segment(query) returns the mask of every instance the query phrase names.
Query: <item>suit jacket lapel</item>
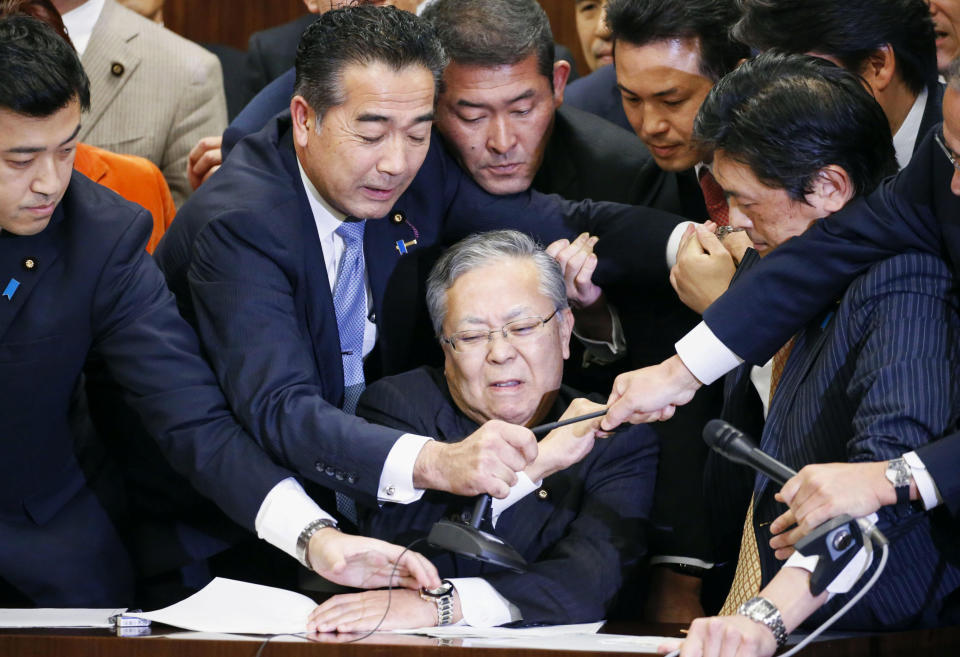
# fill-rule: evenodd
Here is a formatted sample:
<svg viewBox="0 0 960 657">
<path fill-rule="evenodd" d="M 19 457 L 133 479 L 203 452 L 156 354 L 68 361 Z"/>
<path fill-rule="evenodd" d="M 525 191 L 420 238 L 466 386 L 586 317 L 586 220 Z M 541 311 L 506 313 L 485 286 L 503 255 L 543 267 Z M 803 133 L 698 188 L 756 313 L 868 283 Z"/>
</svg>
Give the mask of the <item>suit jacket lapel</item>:
<svg viewBox="0 0 960 657">
<path fill-rule="evenodd" d="M 292 131 L 289 127 L 279 135 L 277 148 L 282 164 L 296 191 L 300 210 L 298 219 L 303 246 L 303 261 L 301 269 L 304 273 L 305 288 L 303 298 L 307 328 L 312 344 L 317 372 L 322 382 L 326 400 L 337 405 L 343 396 L 343 371 L 339 333 L 332 293 L 315 220 L 312 213 L 300 175 L 292 140 Z"/>
<path fill-rule="evenodd" d="M 58 246 L 60 233 L 63 229 L 63 202 L 60 203 L 46 229 L 34 236 L 18 236 L 4 233 L 0 235 L 0 295 L 9 290 L 8 296 L 0 296 L 0 341 L 4 339 L 10 326 L 24 307 L 31 294 L 52 263 L 59 258 Z M 25 266 L 27 259 L 33 260 L 34 265 L 32 269 Z"/>
<path fill-rule="evenodd" d="M 916 153 L 924 137 L 930 130 L 934 126 L 940 123 L 942 119 L 942 103 L 945 86 L 938 82 L 928 87 L 928 95 L 922 116 L 920 126 L 914 146 L 913 152 Z"/>
<path fill-rule="evenodd" d="M 789 359 L 783 373 L 767 419 L 760 448 L 772 457 L 779 459 L 781 451 L 781 437 L 787 433 L 784 429 L 784 425 L 791 416 L 793 407 L 800 393 L 802 385 L 816 362 L 830 332 L 828 328 L 834 312 L 833 308 L 822 315 L 798 335 Z M 768 478 L 758 475 L 755 490 L 758 498 L 769 482 Z"/>
<path fill-rule="evenodd" d="M 119 92 L 135 72 L 142 59 L 129 48 L 128 43 L 139 35 L 139 28 L 126 20 L 113 0 L 106 0 L 101 14 L 95 25 L 88 45 L 82 57 L 83 66 L 90 80 L 91 106 L 90 112 L 85 116 L 79 137 L 82 142 L 100 120 Z"/>
</svg>

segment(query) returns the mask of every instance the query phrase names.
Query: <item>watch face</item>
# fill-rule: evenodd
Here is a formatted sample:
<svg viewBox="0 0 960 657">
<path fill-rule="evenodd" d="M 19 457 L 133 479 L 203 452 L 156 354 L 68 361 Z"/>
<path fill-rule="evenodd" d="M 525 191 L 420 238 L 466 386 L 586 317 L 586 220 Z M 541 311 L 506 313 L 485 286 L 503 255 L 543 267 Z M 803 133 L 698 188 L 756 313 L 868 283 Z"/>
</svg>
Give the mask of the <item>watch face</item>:
<svg viewBox="0 0 960 657">
<path fill-rule="evenodd" d="M 424 595 L 432 597 L 442 597 L 452 592 L 453 586 L 451 582 L 444 580 L 439 587 L 432 589 L 422 589 Z"/>
</svg>

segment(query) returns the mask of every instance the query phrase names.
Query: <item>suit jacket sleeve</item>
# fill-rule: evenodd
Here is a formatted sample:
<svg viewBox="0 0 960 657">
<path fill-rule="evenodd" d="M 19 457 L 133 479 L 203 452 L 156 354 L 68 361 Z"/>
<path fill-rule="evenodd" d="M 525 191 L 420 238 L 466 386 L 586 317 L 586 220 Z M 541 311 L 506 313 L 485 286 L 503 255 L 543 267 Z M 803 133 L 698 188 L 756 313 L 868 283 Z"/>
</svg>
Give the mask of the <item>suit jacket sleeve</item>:
<svg viewBox="0 0 960 657">
<path fill-rule="evenodd" d="M 484 576 L 489 583 L 520 609 L 525 623 L 579 623 L 603 619 L 628 576 L 646 553 L 644 534 L 652 502 L 657 463 L 657 444 L 651 429 L 645 428 L 617 436 L 593 449 L 602 451 L 582 472 L 586 479 L 582 503 L 560 540 L 549 546 L 530 565 L 527 573 L 499 572 Z M 507 513 L 521 513 L 522 509 L 514 505 L 501 516 L 501 523 Z M 561 509 L 559 513 L 569 513 L 571 509 Z"/>
<path fill-rule="evenodd" d="M 600 237 L 596 249 L 599 261 L 593 281 L 601 286 L 628 281 L 650 280 L 660 283 L 668 279 L 669 273 L 666 263 L 666 246 L 670 233 L 683 218 L 653 208 L 587 200 L 575 202 L 566 200 L 557 195 L 547 195 L 532 191 L 506 196 L 494 196 L 487 193 L 454 164 L 459 171 L 452 172 L 461 178 L 447 216 L 443 241 L 452 243 L 472 233 L 498 229 L 514 229 L 530 234 L 545 245 L 562 238 L 573 239 L 578 234 L 585 231 Z"/>
<path fill-rule="evenodd" d="M 215 219 L 207 224 L 196 240 L 194 256 L 188 275 L 200 337 L 229 403 L 244 426 L 274 459 L 325 486 L 354 495 L 367 495 L 366 503 L 374 502 L 385 458 L 401 432 L 370 424 L 331 405 L 325 400 L 310 335 L 305 335 L 297 323 L 293 292 L 289 279 L 263 244 L 251 243 L 234 224 Z M 335 478 L 326 471 L 346 473 Z"/>
<path fill-rule="evenodd" d="M 220 135 L 227 125 L 227 113 L 223 77 L 219 61 L 214 54 L 204 53 L 210 55 L 197 61 L 197 68 L 189 82 L 176 91 L 178 102 L 172 123 L 166 136 L 166 145 L 163 155 L 161 167 L 177 205 L 182 204 L 192 191 L 187 176 L 187 163 L 190 150 L 204 137 Z"/>
<path fill-rule="evenodd" d="M 848 397 L 859 401 L 853 421 L 854 434 L 847 446 L 849 461 L 854 462 L 884 461 L 925 445 L 954 426 L 960 412 L 960 382 L 954 374 L 960 369 L 956 340 L 960 326 L 956 304 L 950 296 L 952 278 L 944 263 L 933 257 L 913 254 L 888 260 L 877 268 L 897 273 L 885 277 L 879 289 L 868 290 L 871 274 L 859 279 L 850 292 L 858 303 L 853 306 L 851 321 L 860 347 L 847 390 Z M 911 526 L 911 522 L 898 517 L 892 508 L 881 509 L 881 518 L 889 538 L 894 539 Z M 922 518 L 922 513 L 913 513 L 914 519 Z"/>
<path fill-rule="evenodd" d="M 179 314 L 159 270 L 144 249 L 151 225 L 148 211 L 142 210 L 117 242 L 97 281 L 93 348 L 103 360 L 171 464 L 203 494 L 212 499 L 235 520 L 252 530 L 256 514 L 269 489 L 291 474 L 271 462 L 251 438 L 237 425 L 206 362 L 201 357 L 196 336 Z"/>
<path fill-rule="evenodd" d="M 818 221 L 801 236 L 788 240 L 743 276 L 738 285 L 732 287 L 704 312 L 704 321 L 723 343 L 748 362 L 759 365 L 767 361 L 794 332 L 808 322 L 830 301 L 839 297 L 850 282 L 874 263 L 895 254 L 913 250 L 940 255 L 942 248 L 940 223 L 960 215 L 960 201 L 948 191 L 953 169 L 936 145 L 929 132 L 908 166 L 896 176 L 887 180 L 868 197 L 855 200 L 841 211 Z"/>
</svg>

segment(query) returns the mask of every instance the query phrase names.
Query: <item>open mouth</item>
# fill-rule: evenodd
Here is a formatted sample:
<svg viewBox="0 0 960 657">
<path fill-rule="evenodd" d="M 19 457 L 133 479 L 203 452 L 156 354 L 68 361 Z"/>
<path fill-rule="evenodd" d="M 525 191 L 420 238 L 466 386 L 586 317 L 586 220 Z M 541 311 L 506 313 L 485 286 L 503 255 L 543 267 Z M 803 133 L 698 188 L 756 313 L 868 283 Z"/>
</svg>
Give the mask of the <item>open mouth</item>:
<svg viewBox="0 0 960 657">
<path fill-rule="evenodd" d="M 520 386 L 522 383 L 521 381 L 514 379 L 499 381 L 490 384 L 490 387 L 500 390 L 507 390 L 514 389 Z"/>
</svg>

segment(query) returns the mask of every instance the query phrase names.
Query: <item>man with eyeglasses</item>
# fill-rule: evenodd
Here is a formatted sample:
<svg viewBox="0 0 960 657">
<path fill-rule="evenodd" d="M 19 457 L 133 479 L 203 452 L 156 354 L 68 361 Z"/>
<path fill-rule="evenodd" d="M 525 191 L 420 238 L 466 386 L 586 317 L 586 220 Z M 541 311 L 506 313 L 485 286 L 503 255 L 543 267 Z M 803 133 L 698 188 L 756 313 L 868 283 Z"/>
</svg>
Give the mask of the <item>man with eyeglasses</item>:
<svg viewBox="0 0 960 657">
<path fill-rule="evenodd" d="M 525 234 L 513 231 L 494 231 L 469 237 L 446 251 L 428 278 L 427 304 L 445 356 L 445 370 L 422 368 L 380 380 L 367 388 L 356 411 L 368 420 L 449 443 L 457 442 L 493 418 L 529 427 L 563 418 L 578 416 L 602 408 L 560 383 L 573 323 L 560 266 Z M 587 622 L 606 618 L 614 599 L 645 552 L 644 526 L 650 510 L 657 465 L 658 442 L 650 428 L 632 426 L 625 435 L 596 442 L 598 419 L 556 429 L 540 441 L 537 458 L 524 469 L 508 500 L 493 500 L 491 529 L 529 560 L 528 573 L 517 574 L 445 553 L 430 556 L 442 576 L 453 577 L 451 622 L 463 621 L 474 626 L 492 626 L 514 621 L 549 624 Z M 428 533 L 434 522 L 472 509 L 473 499 L 429 490 L 420 501 L 408 505 L 385 504 L 362 523 L 364 533 L 407 543 Z M 308 626 L 323 631 L 362 631 L 376 625 L 388 601 L 386 590 L 332 597 L 313 613 Z M 438 623 L 437 606 L 414 592 L 392 591 L 389 615 L 382 628 L 412 628 Z"/>
</svg>

